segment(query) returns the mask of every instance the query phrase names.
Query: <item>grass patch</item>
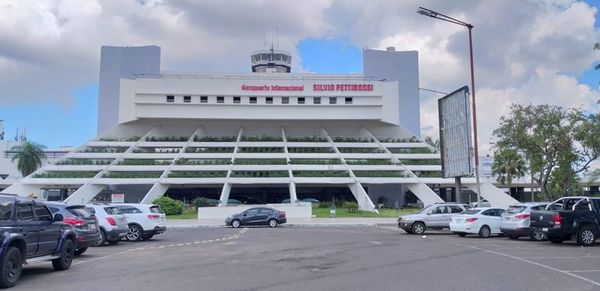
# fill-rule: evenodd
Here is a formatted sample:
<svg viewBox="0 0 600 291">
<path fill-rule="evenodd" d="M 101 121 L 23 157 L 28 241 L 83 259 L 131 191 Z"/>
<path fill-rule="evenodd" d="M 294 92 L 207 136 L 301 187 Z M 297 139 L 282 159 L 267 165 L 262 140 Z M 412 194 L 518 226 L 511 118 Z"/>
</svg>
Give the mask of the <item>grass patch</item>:
<svg viewBox="0 0 600 291">
<path fill-rule="evenodd" d="M 398 210 L 394 209 L 379 209 L 379 213 L 364 211 L 357 210 L 356 212 L 349 212 L 345 209 L 338 207 L 336 210 L 336 218 L 355 217 L 360 217 L 387 218 L 395 218 L 401 215 L 416 213 L 420 209 L 412 208 L 406 208 Z M 317 218 L 329 218 L 329 208 L 313 208 L 313 215 L 316 215 Z"/>
<path fill-rule="evenodd" d="M 167 219 L 197 219 L 197 209 L 194 207 L 188 207 L 190 208 L 185 208 L 182 213 L 183 214 L 177 215 L 169 215 L 168 214 Z"/>
</svg>

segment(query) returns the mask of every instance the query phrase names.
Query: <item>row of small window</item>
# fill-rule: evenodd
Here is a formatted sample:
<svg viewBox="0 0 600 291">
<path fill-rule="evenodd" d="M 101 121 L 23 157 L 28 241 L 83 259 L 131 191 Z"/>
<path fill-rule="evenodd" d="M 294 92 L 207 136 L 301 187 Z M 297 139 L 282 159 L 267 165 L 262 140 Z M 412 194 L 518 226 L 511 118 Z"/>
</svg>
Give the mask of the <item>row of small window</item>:
<svg viewBox="0 0 600 291">
<path fill-rule="evenodd" d="M 307 104 L 307 99 L 312 98 L 312 104 L 322 104 L 322 99 L 328 100 L 328 104 L 337 104 L 338 97 L 294 97 L 292 97 L 296 99 L 296 104 Z M 242 98 L 246 98 L 246 97 L 236 96 L 232 96 L 232 104 L 242 104 Z M 166 103 L 175 103 L 175 95 L 166 95 Z M 224 96 L 216 96 L 216 103 L 224 104 L 226 97 Z M 258 97 L 248 97 L 248 103 L 253 104 L 258 104 Z M 183 103 L 192 103 L 192 96 L 183 96 Z M 209 96 L 200 96 L 200 103 L 209 103 Z M 274 97 L 265 97 L 265 104 L 274 104 Z M 281 104 L 290 104 L 290 97 L 281 97 Z M 353 104 L 353 97 L 344 97 L 344 104 Z"/>
</svg>

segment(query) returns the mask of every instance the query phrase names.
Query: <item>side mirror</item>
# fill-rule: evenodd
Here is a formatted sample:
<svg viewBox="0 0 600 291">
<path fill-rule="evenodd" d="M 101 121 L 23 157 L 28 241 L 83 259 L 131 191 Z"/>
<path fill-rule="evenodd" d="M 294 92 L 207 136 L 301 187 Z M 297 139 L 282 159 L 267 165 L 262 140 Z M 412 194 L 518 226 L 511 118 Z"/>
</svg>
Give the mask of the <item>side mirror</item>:
<svg viewBox="0 0 600 291">
<path fill-rule="evenodd" d="M 64 219 L 64 218 L 62 214 L 55 214 L 54 217 L 54 221 L 56 222 L 65 220 Z"/>
</svg>

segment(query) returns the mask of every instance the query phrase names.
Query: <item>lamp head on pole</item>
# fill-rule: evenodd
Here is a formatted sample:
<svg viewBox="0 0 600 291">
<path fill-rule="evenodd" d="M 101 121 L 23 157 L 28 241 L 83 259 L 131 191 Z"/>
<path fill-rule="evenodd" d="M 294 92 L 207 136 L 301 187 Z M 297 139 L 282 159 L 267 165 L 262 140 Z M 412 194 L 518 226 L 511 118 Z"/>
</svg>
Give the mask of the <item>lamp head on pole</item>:
<svg viewBox="0 0 600 291">
<path fill-rule="evenodd" d="M 421 7 L 420 6 L 416 12 L 422 15 L 432 17 L 436 17 L 438 13 L 435 12 L 431 10 Z"/>
</svg>

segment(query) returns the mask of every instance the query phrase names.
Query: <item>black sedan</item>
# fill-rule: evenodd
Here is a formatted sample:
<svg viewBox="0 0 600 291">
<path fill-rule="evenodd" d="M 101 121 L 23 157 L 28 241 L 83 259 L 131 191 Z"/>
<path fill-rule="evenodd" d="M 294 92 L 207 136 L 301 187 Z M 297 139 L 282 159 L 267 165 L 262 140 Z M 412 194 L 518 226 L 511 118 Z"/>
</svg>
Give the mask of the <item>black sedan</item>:
<svg viewBox="0 0 600 291">
<path fill-rule="evenodd" d="M 241 213 L 230 216 L 226 218 L 225 223 L 227 226 L 231 226 L 235 228 L 238 228 L 243 225 L 267 225 L 272 228 L 277 226 L 278 224 L 282 224 L 287 222 L 286 213 L 272 208 L 262 207 L 254 207 L 256 208 L 251 208 Z"/>
</svg>

